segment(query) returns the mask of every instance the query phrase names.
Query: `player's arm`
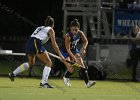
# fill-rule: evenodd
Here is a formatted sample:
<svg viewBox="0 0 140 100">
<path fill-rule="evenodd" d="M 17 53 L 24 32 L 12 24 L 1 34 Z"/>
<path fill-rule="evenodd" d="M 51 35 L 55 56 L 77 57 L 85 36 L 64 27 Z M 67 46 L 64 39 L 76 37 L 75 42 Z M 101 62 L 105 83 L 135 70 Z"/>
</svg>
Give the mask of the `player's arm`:
<svg viewBox="0 0 140 100">
<path fill-rule="evenodd" d="M 52 46 L 57 54 L 62 58 L 63 58 L 63 57 L 56 42 L 55 37 L 55 33 L 53 29 L 50 29 L 48 33 L 49 36 L 51 40 Z"/>
<path fill-rule="evenodd" d="M 88 44 L 88 41 L 85 35 L 82 31 L 79 31 L 81 38 L 83 42 L 81 50 L 82 55 L 86 53 L 86 49 Z"/>
<path fill-rule="evenodd" d="M 70 38 L 68 34 L 66 34 L 65 37 L 65 46 L 68 53 L 74 62 L 75 60 L 76 62 L 76 58 L 73 54 L 70 49 Z"/>
</svg>

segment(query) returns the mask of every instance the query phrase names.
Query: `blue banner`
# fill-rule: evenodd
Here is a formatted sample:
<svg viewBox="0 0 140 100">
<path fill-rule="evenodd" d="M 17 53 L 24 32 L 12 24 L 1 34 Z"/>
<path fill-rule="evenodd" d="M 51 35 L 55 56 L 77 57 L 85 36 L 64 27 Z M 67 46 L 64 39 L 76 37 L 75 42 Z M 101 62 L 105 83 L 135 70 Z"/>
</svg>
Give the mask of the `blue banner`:
<svg viewBox="0 0 140 100">
<path fill-rule="evenodd" d="M 131 29 L 132 26 L 136 25 L 140 26 L 140 11 L 135 11 L 137 10 L 133 11 L 135 10 L 117 10 L 119 9 L 115 10 L 115 14 L 114 18 L 115 16 L 114 21 L 114 33 L 117 34 L 124 34 L 124 35 L 128 34 Z"/>
</svg>

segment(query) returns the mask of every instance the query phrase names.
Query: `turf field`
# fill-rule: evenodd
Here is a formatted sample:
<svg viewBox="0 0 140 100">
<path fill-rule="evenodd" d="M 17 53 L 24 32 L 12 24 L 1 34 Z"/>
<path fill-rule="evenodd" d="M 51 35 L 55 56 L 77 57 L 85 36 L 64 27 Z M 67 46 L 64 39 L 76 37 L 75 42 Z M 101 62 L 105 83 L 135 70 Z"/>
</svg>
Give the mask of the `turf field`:
<svg viewBox="0 0 140 100">
<path fill-rule="evenodd" d="M 0 100 L 140 100 L 140 83 L 131 82 L 111 81 L 97 81 L 97 84 L 94 86 L 90 88 L 85 88 L 84 84 L 82 80 L 77 80 L 73 79 L 71 80 L 72 86 L 73 87 L 65 87 L 62 79 L 50 79 L 49 82 L 50 83 L 56 87 L 53 89 L 42 88 L 38 88 L 39 82 L 40 84 L 40 79 L 28 78 L 15 78 L 17 79 L 13 82 L 10 81 L 9 78 L 5 77 L 0 77 Z"/>
</svg>

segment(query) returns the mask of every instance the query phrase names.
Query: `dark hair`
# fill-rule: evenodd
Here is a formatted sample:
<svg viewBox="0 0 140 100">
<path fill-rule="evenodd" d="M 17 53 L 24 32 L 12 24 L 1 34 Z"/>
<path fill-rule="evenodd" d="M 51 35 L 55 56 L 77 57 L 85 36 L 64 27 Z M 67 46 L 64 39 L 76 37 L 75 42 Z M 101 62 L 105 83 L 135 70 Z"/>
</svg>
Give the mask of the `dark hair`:
<svg viewBox="0 0 140 100">
<path fill-rule="evenodd" d="M 54 24 L 54 20 L 51 16 L 47 16 L 46 20 L 45 21 L 45 26 L 53 26 Z"/>
<path fill-rule="evenodd" d="M 70 27 L 75 26 L 79 27 L 80 29 L 80 24 L 78 20 L 76 19 L 75 18 L 72 22 L 71 20 Z"/>
</svg>

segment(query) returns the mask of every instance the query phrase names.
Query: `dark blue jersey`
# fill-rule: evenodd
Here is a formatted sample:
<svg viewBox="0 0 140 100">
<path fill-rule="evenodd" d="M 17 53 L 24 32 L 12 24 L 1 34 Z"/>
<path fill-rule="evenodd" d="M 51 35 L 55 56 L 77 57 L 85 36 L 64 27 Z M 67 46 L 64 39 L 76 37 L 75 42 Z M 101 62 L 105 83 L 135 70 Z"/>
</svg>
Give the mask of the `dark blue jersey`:
<svg viewBox="0 0 140 100">
<path fill-rule="evenodd" d="M 76 36 L 75 36 L 70 32 L 68 32 L 68 33 L 70 37 L 70 50 L 72 51 L 77 49 L 77 43 L 79 42 L 80 38 L 80 34 L 78 32 Z M 64 42 L 61 47 L 61 50 L 65 52 L 68 52 L 66 50 L 65 43 L 66 42 Z"/>
</svg>

